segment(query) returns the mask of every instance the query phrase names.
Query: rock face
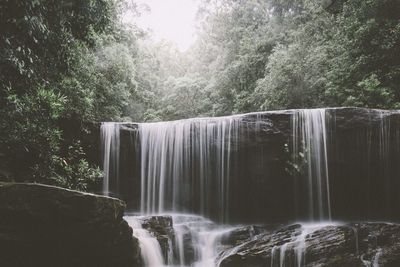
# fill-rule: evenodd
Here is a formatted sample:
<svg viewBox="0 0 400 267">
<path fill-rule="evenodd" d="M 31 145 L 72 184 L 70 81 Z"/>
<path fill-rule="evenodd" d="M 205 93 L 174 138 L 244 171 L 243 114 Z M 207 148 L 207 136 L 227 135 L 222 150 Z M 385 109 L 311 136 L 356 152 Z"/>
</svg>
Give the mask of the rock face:
<svg viewBox="0 0 400 267">
<path fill-rule="evenodd" d="M 125 206 L 123 202 L 117 199 L 82 193 L 44 185 L 34 184 L 18 184 L 0 183 L 0 266 L 58 266 L 63 267 L 78 266 L 92 267 L 105 266 L 138 266 L 140 259 L 140 252 L 137 239 L 132 236 L 132 230 L 122 218 Z"/>
<path fill-rule="evenodd" d="M 300 262 L 302 266 L 314 267 L 321 266 L 346 266 L 350 267 L 363 266 L 400 266 L 400 225 L 387 223 L 347 223 L 349 224 L 325 225 L 302 225 L 298 224 L 282 227 L 273 231 L 268 230 L 220 254 L 219 262 L 221 267 L 252 266 L 256 267 L 295 266 Z"/>
</svg>

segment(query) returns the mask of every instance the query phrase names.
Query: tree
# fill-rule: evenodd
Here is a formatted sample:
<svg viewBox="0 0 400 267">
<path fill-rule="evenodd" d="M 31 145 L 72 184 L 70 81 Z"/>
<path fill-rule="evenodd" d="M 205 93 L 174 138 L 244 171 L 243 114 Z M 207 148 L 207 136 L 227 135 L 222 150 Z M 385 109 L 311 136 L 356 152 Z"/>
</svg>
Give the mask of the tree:
<svg viewBox="0 0 400 267">
<path fill-rule="evenodd" d="M 7 180 L 45 182 L 83 190 L 87 190 L 100 172 L 93 162 L 89 164 L 82 140 L 89 130 L 85 125 L 88 121 L 120 117 L 128 103 L 128 99 L 134 95 L 136 84 L 134 80 L 134 43 L 124 37 L 124 29 L 119 22 L 118 13 L 122 3 L 111 0 L 58 1 L 52 0 L 14 1 L 5 0 L 0 3 L 0 124 L 1 178 Z"/>
</svg>

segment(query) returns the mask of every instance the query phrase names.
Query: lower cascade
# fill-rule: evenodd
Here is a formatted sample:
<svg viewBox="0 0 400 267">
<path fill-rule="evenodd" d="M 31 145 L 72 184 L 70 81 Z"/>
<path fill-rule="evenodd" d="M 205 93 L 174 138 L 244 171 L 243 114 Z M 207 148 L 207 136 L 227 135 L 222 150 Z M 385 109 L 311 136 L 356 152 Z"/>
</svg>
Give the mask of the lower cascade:
<svg viewBox="0 0 400 267">
<path fill-rule="evenodd" d="M 142 226 L 139 218 L 130 216 L 126 216 L 125 219 L 133 230 L 133 235 L 138 238 L 142 257 L 143 261 L 146 266 L 160 266 L 164 265 L 164 261 L 161 249 L 159 244 L 157 240 L 149 231 L 145 230 Z"/>
<path fill-rule="evenodd" d="M 321 262 L 314 250 L 325 244 L 332 253 L 341 253 L 331 242 L 340 242 L 352 249 L 346 258 L 352 263 L 346 266 L 379 266 L 380 262 L 385 260 L 384 249 L 372 241 L 370 236 L 380 239 L 376 223 L 354 224 L 344 222 L 352 220 L 397 220 L 400 213 L 395 201 L 399 200 L 395 185 L 400 185 L 397 179 L 400 169 L 393 160 L 400 160 L 400 119 L 397 111 L 342 109 L 316 109 L 262 112 L 216 118 L 198 118 L 167 122 L 147 123 L 122 123 L 106 122 L 101 125 L 101 135 L 104 177 L 103 194 L 121 197 L 127 202 L 129 211 L 125 218 L 133 230 L 133 235 L 139 240 L 143 266 L 276 266 L 305 266 L 312 262 L 317 266 L 342 266 L 341 258 L 326 257 L 325 262 Z M 395 231 L 395 225 L 385 228 L 388 232 Z M 368 232 L 369 239 L 361 239 Z M 381 193 L 385 198 L 376 195 Z"/>
<path fill-rule="evenodd" d="M 223 247 L 221 243 L 222 239 L 232 231 L 236 227 L 226 227 L 218 225 L 200 216 L 185 214 L 173 214 L 171 215 L 137 216 L 126 216 L 125 218 L 129 224 L 133 229 L 133 234 L 138 238 L 144 265 L 149 266 L 216 266 L 216 260 Z M 161 226 L 163 227 L 162 232 L 159 232 Z M 141 225 L 146 225 L 146 229 Z M 159 244 L 163 244 L 163 249 Z"/>
</svg>

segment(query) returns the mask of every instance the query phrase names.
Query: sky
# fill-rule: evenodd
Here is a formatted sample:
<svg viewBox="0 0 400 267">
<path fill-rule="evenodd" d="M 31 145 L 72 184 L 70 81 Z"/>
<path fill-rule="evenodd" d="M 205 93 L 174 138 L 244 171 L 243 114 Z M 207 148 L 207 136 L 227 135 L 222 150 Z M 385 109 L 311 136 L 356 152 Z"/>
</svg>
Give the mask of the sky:
<svg viewBox="0 0 400 267">
<path fill-rule="evenodd" d="M 133 19 L 141 28 L 150 29 L 153 33 L 154 39 L 158 41 L 163 39 L 175 43 L 180 51 L 185 51 L 195 42 L 195 19 L 200 0 L 136 0 L 135 2 L 141 5 L 145 4 L 150 8 L 150 12 L 142 11 L 141 17 Z"/>
</svg>

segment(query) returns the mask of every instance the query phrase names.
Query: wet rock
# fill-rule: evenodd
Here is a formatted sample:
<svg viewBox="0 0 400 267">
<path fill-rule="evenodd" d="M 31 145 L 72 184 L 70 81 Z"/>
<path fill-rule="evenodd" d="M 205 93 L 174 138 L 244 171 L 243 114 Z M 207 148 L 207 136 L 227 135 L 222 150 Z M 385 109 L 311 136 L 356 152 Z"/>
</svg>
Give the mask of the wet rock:
<svg viewBox="0 0 400 267">
<path fill-rule="evenodd" d="M 233 247 L 234 247 L 243 243 L 247 241 L 252 240 L 255 236 L 269 232 L 269 233 L 273 230 L 275 230 L 280 226 L 276 225 L 250 225 L 246 226 L 240 227 L 234 229 L 226 234 L 221 238 L 221 244 L 223 245 L 227 245 Z"/>
<path fill-rule="evenodd" d="M 45 185 L 33 184 L 0 183 L 0 249 L 1 253 L 0 266 L 6 266 L 10 267 L 17 266 L 58 266 L 63 267 L 78 266 L 92 267 L 103 266 L 137 266 L 140 261 L 140 253 L 137 239 L 132 237 L 132 230 L 122 218 L 125 206 L 123 202 L 116 199 L 73 191 Z"/>
<path fill-rule="evenodd" d="M 361 258 L 366 261 L 379 264 L 379 266 L 400 266 L 400 228 L 399 224 L 383 223 L 358 223 L 353 225 L 358 232 L 358 236 Z"/>
<path fill-rule="evenodd" d="M 220 266 L 263 266 L 268 267 L 281 266 L 283 260 L 286 266 L 297 266 L 299 259 L 302 259 L 301 265 L 310 267 L 325 266 L 346 266 L 350 267 L 363 266 L 389 266 L 400 266 L 400 225 L 387 223 L 348 223 L 350 224 L 317 226 L 305 235 L 302 243 L 302 234 L 304 234 L 305 228 L 298 224 L 282 228 L 273 232 L 264 232 L 225 252 L 220 257 Z M 280 253 L 284 253 L 283 257 Z"/>
</svg>

